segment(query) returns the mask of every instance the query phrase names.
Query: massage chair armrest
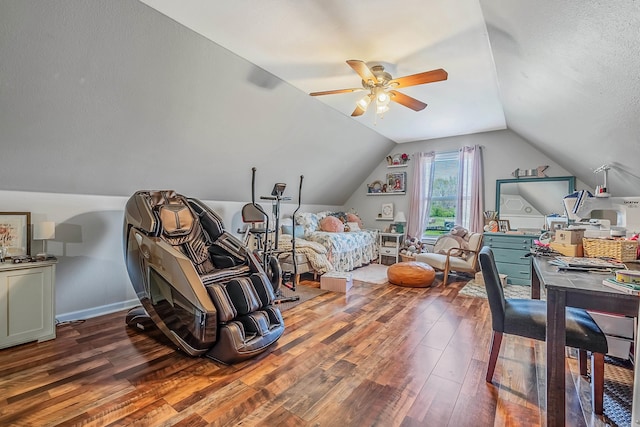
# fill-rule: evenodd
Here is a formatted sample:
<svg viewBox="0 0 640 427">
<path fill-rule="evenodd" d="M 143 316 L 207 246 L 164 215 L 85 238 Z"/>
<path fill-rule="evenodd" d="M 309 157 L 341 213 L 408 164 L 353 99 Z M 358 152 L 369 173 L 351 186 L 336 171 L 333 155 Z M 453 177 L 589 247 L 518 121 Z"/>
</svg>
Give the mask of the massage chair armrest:
<svg viewBox="0 0 640 427">
<path fill-rule="evenodd" d="M 150 237 L 132 228 L 130 234 L 128 252 L 138 252 L 137 256 L 130 256 L 126 259 L 134 260 L 138 259 L 143 261 L 146 270 L 151 267 L 168 282 L 189 302 L 203 312 L 209 314 L 215 314 L 216 310 L 191 260 L 181 252 L 158 237 Z"/>
</svg>

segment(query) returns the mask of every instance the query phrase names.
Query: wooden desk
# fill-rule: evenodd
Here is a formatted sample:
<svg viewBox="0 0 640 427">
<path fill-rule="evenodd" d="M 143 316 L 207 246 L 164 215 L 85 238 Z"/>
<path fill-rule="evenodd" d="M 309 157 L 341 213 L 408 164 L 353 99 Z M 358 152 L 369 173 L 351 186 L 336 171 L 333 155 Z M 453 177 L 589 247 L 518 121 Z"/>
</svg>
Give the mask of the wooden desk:
<svg viewBox="0 0 640 427">
<path fill-rule="evenodd" d="M 549 259 L 534 257 L 532 264 L 532 298 L 539 298 L 541 283 L 545 288 L 547 300 L 546 369 L 546 419 L 548 427 L 571 425 L 571 420 L 565 420 L 565 335 L 566 321 L 565 308 L 569 306 L 624 315 L 637 317 L 640 303 L 639 297 L 619 292 L 603 285 L 602 281 L 607 275 L 595 273 L 559 271 L 557 267 L 549 264 Z"/>
</svg>

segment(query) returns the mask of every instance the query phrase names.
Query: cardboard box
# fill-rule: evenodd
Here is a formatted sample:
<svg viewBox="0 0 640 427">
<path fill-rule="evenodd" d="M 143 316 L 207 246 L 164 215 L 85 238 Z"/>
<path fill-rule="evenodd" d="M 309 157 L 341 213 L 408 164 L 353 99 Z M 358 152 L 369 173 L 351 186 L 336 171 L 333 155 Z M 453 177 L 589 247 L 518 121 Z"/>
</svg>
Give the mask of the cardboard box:
<svg viewBox="0 0 640 427">
<path fill-rule="evenodd" d="M 581 244 L 583 239 L 585 230 L 583 229 L 575 229 L 573 230 L 557 230 L 555 234 L 555 238 L 554 242 L 561 244 L 568 244 L 572 245 L 577 244 Z"/>
<path fill-rule="evenodd" d="M 475 276 L 474 281 L 478 284 L 484 285 L 484 281 L 483 277 L 482 272 L 476 272 Z M 508 276 L 504 274 L 499 274 L 501 282 L 503 287 L 506 286 L 507 282 L 507 278 Z"/>
<path fill-rule="evenodd" d="M 554 250 L 565 256 L 578 257 L 583 257 L 583 244 L 563 244 L 555 242 L 551 242 L 550 247 Z"/>
<path fill-rule="evenodd" d="M 327 272 L 321 276 L 320 281 L 320 288 L 326 290 L 337 292 L 341 292 L 345 293 L 351 288 L 353 283 L 352 278 L 352 274 L 345 272 Z"/>
</svg>

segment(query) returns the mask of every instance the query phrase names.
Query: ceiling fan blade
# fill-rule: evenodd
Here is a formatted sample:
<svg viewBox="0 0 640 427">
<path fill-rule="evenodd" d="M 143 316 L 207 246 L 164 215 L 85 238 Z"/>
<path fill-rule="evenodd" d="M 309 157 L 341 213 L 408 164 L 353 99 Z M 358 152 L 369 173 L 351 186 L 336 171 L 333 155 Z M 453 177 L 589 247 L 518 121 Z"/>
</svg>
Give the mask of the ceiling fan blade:
<svg viewBox="0 0 640 427">
<path fill-rule="evenodd" d="M 347 93 L 364 90 L 363 88 L 352 88 L 350 89 L 329 90 L 327 91 L 314 92 L 310 93 L 310 96 L 317 96 L 334 94 Z"/>
<path fill-rule="evenodd" d="M 352 112 L 351 116 L 353 117 L 360 116 L 365 113 L 366 110 L 361 107 L 358 104 L 353 112 Z"/>
<path fill-rule="evenodd" d="M 363 61 L 359 60 L 346 60 L 347 64 L 361 77 L 363 81 L 367 82 L 370 80 L 372 80 L 374 84 L 377 83 L 377 79 L 369 67 Z"/>
<path fill-rule="evenodd" d="M 393 88 L 399 88 L 418 85 L 440 81 L 448 79 L 448 73 L 443 69 L 437 69 L 429 71 L 415 74 L 394 79 L 389 82 L 389 86 Z"/>
<path fill-rule="evenodd" d="M 414 98 L 401 93 L 394 90 L 388 92 L 391 96 L 391 101 L 393 101 L 409 108 L 415 111 L 421 111 L 428 105 Z"/>
</svg>

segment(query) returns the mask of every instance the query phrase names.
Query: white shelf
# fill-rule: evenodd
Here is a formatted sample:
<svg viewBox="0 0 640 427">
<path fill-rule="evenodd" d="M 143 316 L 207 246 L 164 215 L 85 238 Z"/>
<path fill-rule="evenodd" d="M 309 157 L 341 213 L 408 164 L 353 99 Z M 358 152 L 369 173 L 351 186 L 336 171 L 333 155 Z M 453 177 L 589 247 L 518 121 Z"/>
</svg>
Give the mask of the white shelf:
<svg viewBox="0 0 640 427">
<path fill-rule="evenodd" d="M 407 164 L 402 164 L 400 165 L 387 165 L 387 168 L 401 168 L 406 167 L 409 165 Z"/>
<path fill-rule="evenodd" d="M 379 221 L 393 221 L 393 218 L 377 218 L 374 220 Z"/>
<path fill-rule="evenodd" d="M 398 195 L 404 195 L 407 193 L 405 192 L 388 192 L 384 193 L 367 193 L 368 196 L 381 196 Z"/>
</svg>

